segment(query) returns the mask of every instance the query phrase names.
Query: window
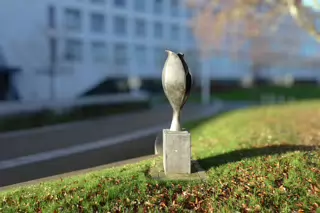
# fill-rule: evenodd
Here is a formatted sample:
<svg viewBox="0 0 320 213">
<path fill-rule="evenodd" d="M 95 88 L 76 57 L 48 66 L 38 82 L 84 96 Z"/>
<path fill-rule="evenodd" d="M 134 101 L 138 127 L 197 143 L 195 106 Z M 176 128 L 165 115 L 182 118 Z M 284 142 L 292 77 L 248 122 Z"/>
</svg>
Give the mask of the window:
<svg viewBox="0 0 320 213">
<path fill-rule="evenodd" d="M 154 62 L 156 67 L 160 69 L 162 69 L 164 65 L 165 59 L 166 61 L 166 54 L 165 49 L 160 47 L 156 47 L 154 50 Z"/>
<path fill-rule="evenodd" d="M 126 5 L 126 0 L 114 0 L 114 6 L 120 8 L 124 8 Z"/>
<path fill-rule="evenodd" d="M 127 64 L 128 63 L 127 52 L 127 48 L 126 44 L 122 43 L 118 43 L 114 44 L 114 55 L 113 53 L 114 59 L 114 64 L 118 66 L 122 66 Z"/>
<path fill-rule="evenodd" d="M 140 12 L 144 12 L 146 8 L 146 0 L 134 0 L 134 8 L 135 10 Z"/>
<path fill-rule="evenodd" d="M 171 24 L 171 36 L 170 36 L 172 40 L 179 40 L 180 38 L 180 29 L 178 25 L 177 24 L 173 24 L 172 26 Z"/>
<path fill-rule="evenodd" d="M 48 62 L 52 65 L 55 64 L 56 60 L 57 52 L 57 39 L 55 38 L 49 38 L 49 61 L 51 62 Z"/>
<path fill-rule="evenodd" d="M 91 30 L 92 32 L 96 32 L 101 33 L 105 31 L 105 16 L 103 14 L 99 14 L 95 13 L 96 14 L 91 14 Z"/>
<path fill-rule="evenodd" d="M 145 20 L 141 19 L 136 19 L 135 22 L 135 35 L 139 37 L 143 37 L 146 36 L 146 24 Z"/>
<path fill-rule="evenodd" d="M 163 0 L 154 0 L 154 2 L 153 9 L 155 14 L 162 14 L 163 10 Z"/>
<path fill-rule="evenodd" d="M 136 65 L 137 63 L 140 66 L 145 66 L 147 61 L 148 61 L 147 58 L 146 47 L 143 45 L 136 45 L 134 48 L 134 53 Z"/>
<path fill-rule="evenodd" d="M 170 7 L 171 15 L 174 16 L 178 16 L 179 14 L 179 0 L 170 0 Z"/>
<path fill-rule="evenodd" d="M 163 24 L 160 22 L 155 22 L 154 25 L 154 37 L 159 39 L 163 37 Z"/>
<path fill-rule="evenodd" d="M 114 19 L 114 23 L 113 25 L 114 29 L 114 33 L 117 35 L 125 35 L 127 32 L 127 23 L 125 18 L 120 16 L 115 16 Z"/>
<path fill-rule="evenodd" d="M 91 47 L 92 58 L 94 62 L 106 62 L 107 60 L 107 47 L 105 43 L 104 42 L 96 41 L 97 42 L 92 42 Z"/>
<path fill-rule="evenodd" d="M 105 4 L 106 2 L 106 0 L 91 0 L 92 3 L 97 4 Z"/>
<path fill-rule="evenodd" d="M 192 28 L 191 27 L 187 27 L 186 30 L 186 34 L 185 32 L 186 38 L 186 40 L 189 41 L 194 41 L 195 39 L 194 35 L 193 34 Z"/>
<path fill-rule="evenodd" d="M 185 14 L 187 18 L 189 18 L 193 17 L 193 10 L 189 8 L 186 8 Z"/>
<path fill-rule="evenodd" d="M 83 45 L 81 41 L 76 39 L 68 39 L 67 41 L 66 39 L 65 47 L 64 56 L 67 61 L 81 61 L 82 59 L 82 51 Z"/>
<path fill-rule="evenodd" d="M 49 28 L 54 29 L 56 26 L 55 19 L 56 19 L 55 15 L 56 15 L 55 7 L 51 5 L 51 6 L 48 7 L 48 24 Z"/>
<path fill-rule="evenodd" d="M 66 29 L 74 31 L 80 31 L 81 29 L 81 24 L 82 20 L 81 19 L 81 12 L 79 10 L 75 9 L 66 9 L 65 11 L 65 15 L 66 21 L 65 19 Z"/>
<path fill-rule="evenodd" d="M 3 50 L 0 46 L 0 65 L 5 65 L 6 63 L 6 61 Z"/>
<path fill-rule="evenodd" d="M 186 29 L 185 32 L 185 40 L 192 44 L 195 44 L 196 40 L 196 36 L 195 38 L 192 28 L 189 26 L 188 26 L 184 29 Z M 225 41 L 227 41 L 228 37 L 227 36 Z"/>
</svg>

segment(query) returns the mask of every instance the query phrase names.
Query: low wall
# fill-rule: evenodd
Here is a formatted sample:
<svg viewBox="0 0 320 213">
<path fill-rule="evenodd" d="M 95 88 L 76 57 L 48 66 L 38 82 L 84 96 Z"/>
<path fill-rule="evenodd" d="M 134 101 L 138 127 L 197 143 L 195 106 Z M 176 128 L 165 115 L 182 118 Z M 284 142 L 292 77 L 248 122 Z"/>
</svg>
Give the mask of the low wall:
<svg viewBox="0 0 320 213">
<path fill-rule="evenodd" d="M 135 102 L 148 101 L 149 97 L 147 94 L 141 93 L 132 94 L 128 93 L 124 93 L 122 94 L 118 94 L 98 96 L 80 97 L 82 98 L 63 100 L 59 100 L 51 101 L 53 100 L 43 101 L 20 101 L 0 102 L 0 116 L 5 116 L 14 114 L 23 113 L 35 112 L 43 110 L 52 110 L 56 111 L 67 110 L 75 107 L 79 107 L 99 104 L 108 105 L 118 104 L 124 102 L 128 103 L 129 102 Z"/>
</svg>

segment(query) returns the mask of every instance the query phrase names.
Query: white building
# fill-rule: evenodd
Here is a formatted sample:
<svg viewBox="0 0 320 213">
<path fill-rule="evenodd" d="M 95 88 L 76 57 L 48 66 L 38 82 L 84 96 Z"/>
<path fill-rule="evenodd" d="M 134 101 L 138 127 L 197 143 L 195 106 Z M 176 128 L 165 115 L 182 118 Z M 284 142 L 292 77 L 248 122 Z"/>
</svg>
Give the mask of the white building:
<svg viewBox="0 0 320 213">
<path fill-rule="evenodd" d="M 54 91 L 55 98 L 68 98 L 77 97 L 108 78 L 119 76 L 138 76 L 144 78 L 160 78 L 162 68 L 166 55 L 164 50 L 168 48 L 185 52 L 194 48 L 195 44 L 191 30 L 187 24 L 190 13 L 182 2 L 177 0 L 30 0 L 0 0 L 0 48 L 10 66 L 19 67 L 20 71 L 13 76 L 12 83 L 16 86 L 22 100 L 49 99 Z"/>
<path fill-rule="evenodd" d="M 21 70 L 11 75 L 11 86 L 23 100 L 46 100 L 52 98 L 74 98 L 86 92 L 107 79 L 122 76 L 128 77 L 155 78 L 160 80 L 162 67 L 166 56 L 164 49 L 170 49 L 184 52 L 194 75 L 198 77 L 200 68 L 196 69 L 198 62 L 197 54 L 193 54 L 196 47 L 196 43 L 188 23 L 191 13 L 186 7 L 183 0 L 32 0 L 0 0 L 0 54 L 5 60 L 7 66 L 17 67 Z M 236 63 L 225 56 L 220 57 L 215 56 L 212 61 L 209 75 L 213 78 L 242 78 L 249 73 L 253 61 L 242 59 Z M 308 35 L 304 35 L 302 41 L 308 43 L 306 49 L 310 50 L 315 44 Z M 287 68 L 280 67 L 271 69 L 277 73 L 287 74 L 287 70 L 293 71 L 293 67 Z M 296 68 L 301 76 L 301 68 Z M 286 72 L 278 72 L 285 68 Z M 291 21 L 289 25 L 296 25 Z M 306 75 L 311 75 L 309 70 Z M 304 52 L 303 48 L 300 52 Z"/>
</svg>

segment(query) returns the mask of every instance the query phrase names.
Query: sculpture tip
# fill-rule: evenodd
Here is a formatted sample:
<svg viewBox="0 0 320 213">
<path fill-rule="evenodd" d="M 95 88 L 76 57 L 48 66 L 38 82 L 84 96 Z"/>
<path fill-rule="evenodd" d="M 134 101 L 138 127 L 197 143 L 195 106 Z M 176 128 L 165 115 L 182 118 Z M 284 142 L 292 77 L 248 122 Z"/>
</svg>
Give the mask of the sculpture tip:
<svg viewBox="0 0 320 213">
<path fill-rule="evenodd" d="M 172 51 L 165 49 L 167 50 L 165 50 L 168 54 L 173 53 Z"/>
</svg>

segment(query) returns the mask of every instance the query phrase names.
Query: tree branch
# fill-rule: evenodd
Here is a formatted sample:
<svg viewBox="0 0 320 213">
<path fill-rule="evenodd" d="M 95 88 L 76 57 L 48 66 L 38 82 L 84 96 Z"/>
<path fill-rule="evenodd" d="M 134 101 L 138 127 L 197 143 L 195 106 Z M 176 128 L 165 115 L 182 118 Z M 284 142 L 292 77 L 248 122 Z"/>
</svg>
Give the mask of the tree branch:
<svg viewBox="0 0 320 213">
<path fill-rule="evenodd" d="M 287 0 L 289 12 L 299 26 L 303 28 L 305 30 L 319 42 L 320 42 L 320 34 L 317 30 L 315 25 L 313 22 L 313 20 L 309 20 L 307 19 L 307 15 L 303 8 L 302 9 L 301 0 Z M 319 5 L 318 1 L 317 4 L 318 5 Z"/>
</svg>

